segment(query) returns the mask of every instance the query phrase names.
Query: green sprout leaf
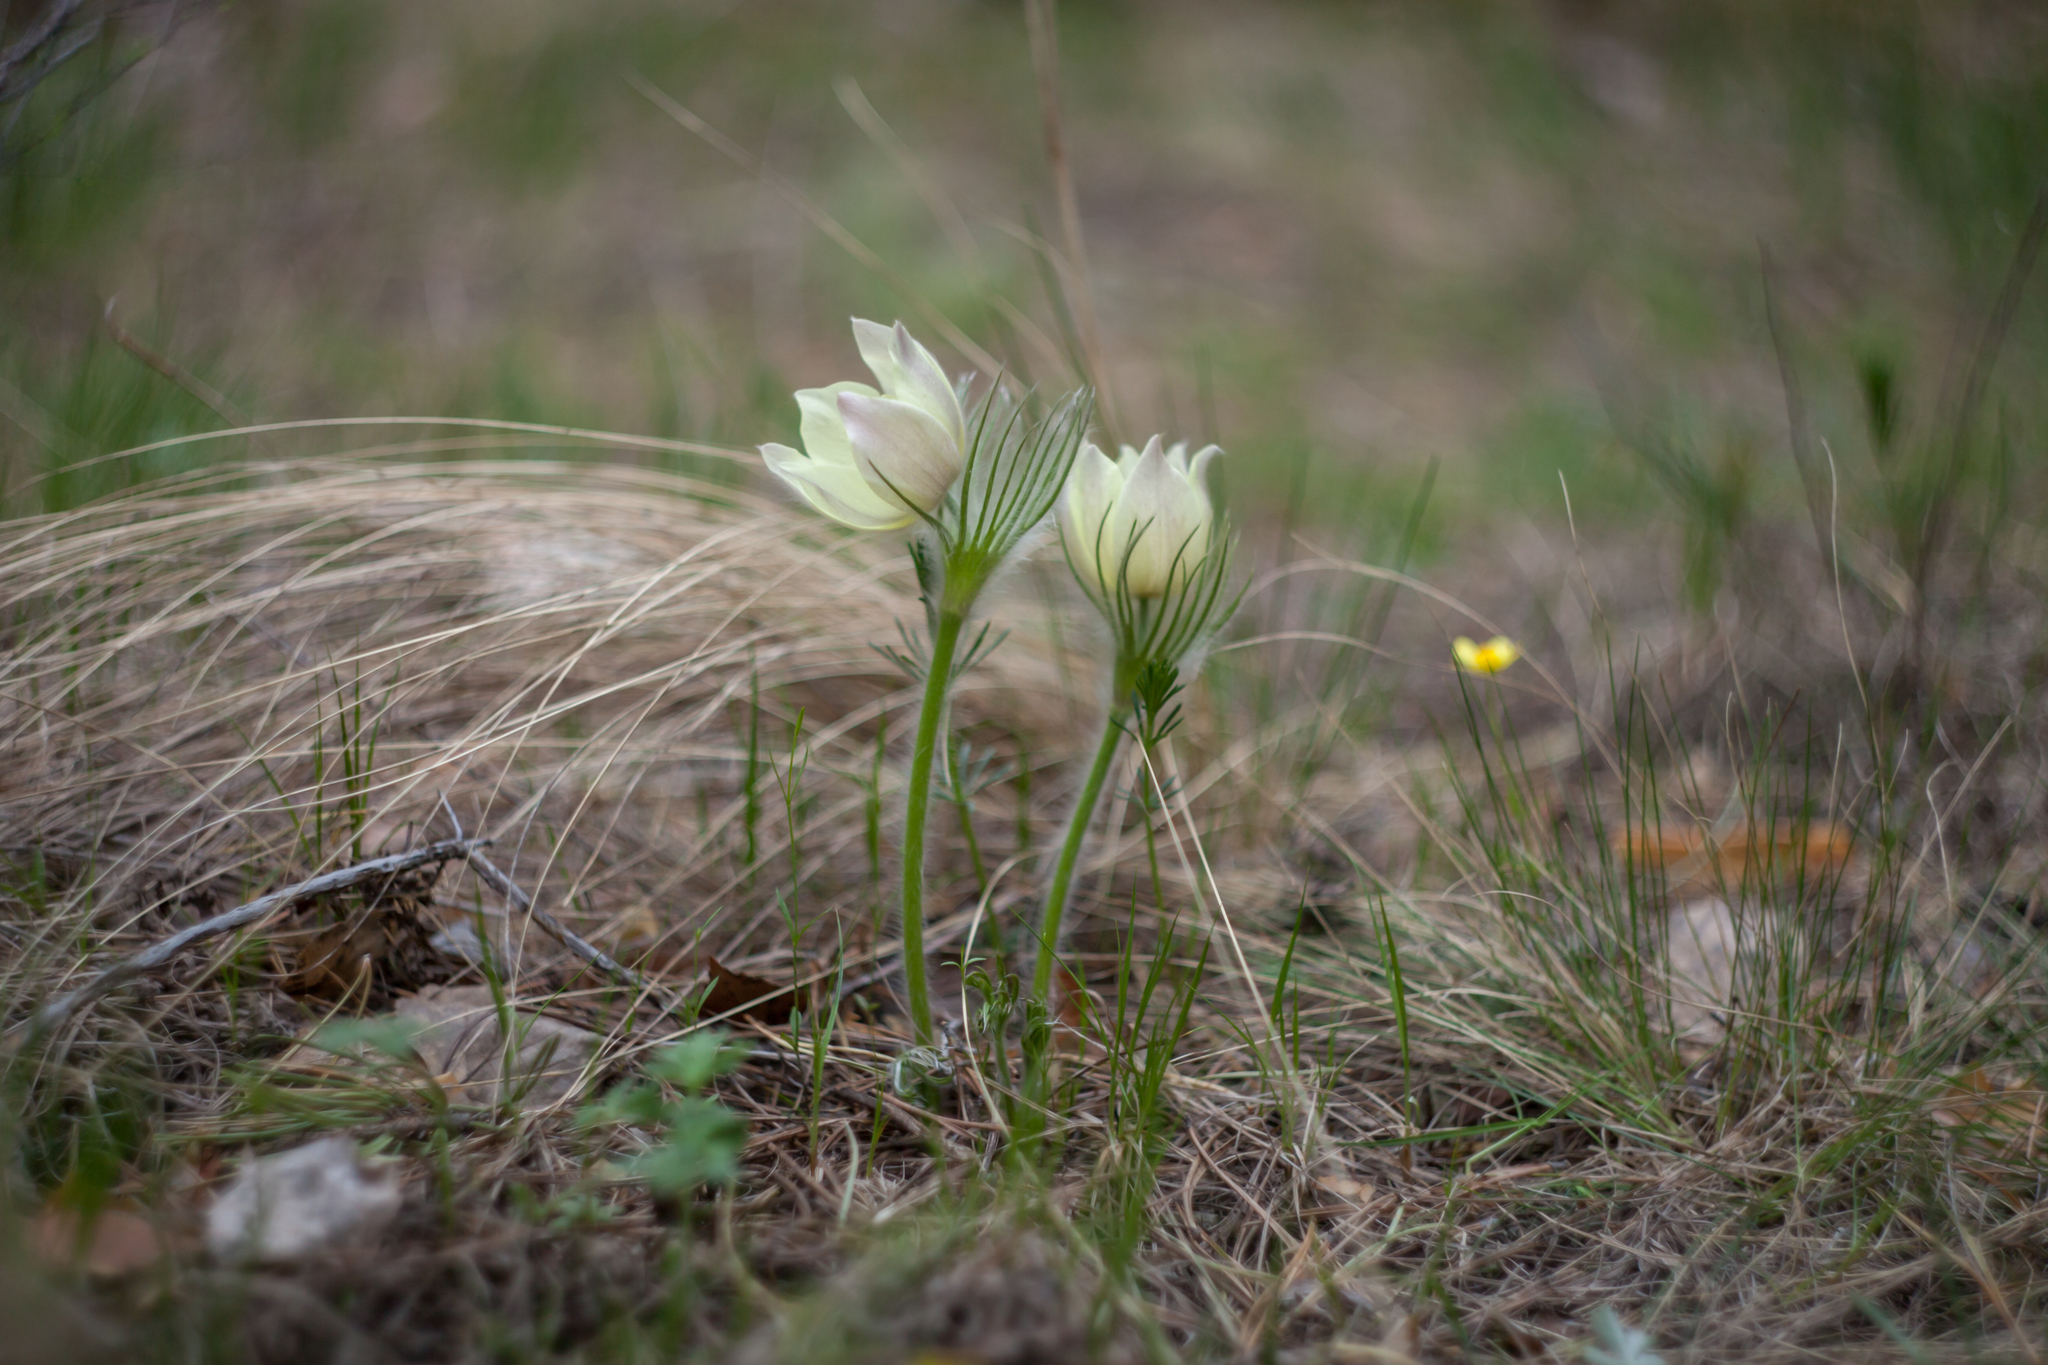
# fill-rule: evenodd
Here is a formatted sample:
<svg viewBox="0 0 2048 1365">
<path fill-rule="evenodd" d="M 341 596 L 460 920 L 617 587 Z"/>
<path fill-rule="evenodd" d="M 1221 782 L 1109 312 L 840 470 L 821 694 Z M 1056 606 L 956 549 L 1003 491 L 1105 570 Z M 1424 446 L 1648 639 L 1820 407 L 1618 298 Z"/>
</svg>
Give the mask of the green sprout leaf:
<svg viewBox="0 0 2048 1365">
<path fill-rule="evenodd" d="M 736 1069 L 745 1054 L 721 1030 L 698 1031 L 657 1053 L 645 1068 L 650 1080 L 622 1084 L 579 1113 L 578 1122 L 585 1129 L 622 1125 L 654 1131 L 662 1140 L 627 1163 L 625 1168 L 659 1193 L 685 1195 L 707 1185 L 727 1185 L 737 1178 L 739 1157 L 749 1133 L 745 1120 L 717 1101 L 702 1096 L 713 1080 Z"/>
</svg>

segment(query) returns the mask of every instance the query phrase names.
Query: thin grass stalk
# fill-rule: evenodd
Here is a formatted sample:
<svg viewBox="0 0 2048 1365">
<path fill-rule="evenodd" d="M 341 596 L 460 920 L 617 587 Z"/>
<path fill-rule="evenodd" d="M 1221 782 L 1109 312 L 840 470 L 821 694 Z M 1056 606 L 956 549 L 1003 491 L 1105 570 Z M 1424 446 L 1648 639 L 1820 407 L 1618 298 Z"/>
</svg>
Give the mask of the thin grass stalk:
<svg viewBox="0 0 2048 1365">
<path fill-rule="evenodd" d="M 951 800 L 957 812 L 962 835 L 975 877 L 978 895 L 986 893 L 989 881 L 986 865 L 973 822 L 972 795 L 966 788 L 958 756 L 949 738 L 946 749 L 948 760 L 947 784 Z"/>
<path fill-rule="evenodd" d="M 1153 771 L 1149 746 L 1144 756 L 1144 766 L 1151 798 L 1144 803 L 1144 827 L 1147 862 L 1154 899 L 1154 909 L 1163 912 L 1165 908 L 1165 894 L 1157 847 L 1157 817 L 1166 810 L 1167 795 L 1150 777 Z"/>
</svg>

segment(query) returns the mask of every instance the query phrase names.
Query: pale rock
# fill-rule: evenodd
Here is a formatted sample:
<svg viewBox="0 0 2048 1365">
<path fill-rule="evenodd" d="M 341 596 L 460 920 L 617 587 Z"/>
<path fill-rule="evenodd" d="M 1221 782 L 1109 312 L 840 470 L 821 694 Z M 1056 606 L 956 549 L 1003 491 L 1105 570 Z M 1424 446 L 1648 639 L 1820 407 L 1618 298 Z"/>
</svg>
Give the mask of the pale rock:
<svg viewBox="0 0 2048 1365">
<path fill-rule="evenodd" d="M 395 1169 L 364 1171 L 354 1140 L 337 1136 L 246 1162 L 230 1185 L 208 1210 L 206 1232 L 207 1247 L 219 1257 L 274 1263 L 295 1261 L 348 1240 L 371 1238 L 394 1218 L 403 1199 Z"/>
<path fill-rule="evenodd" d="M 1669 953 L 1673 1035 L 1684 1041 L 1711 1046 L 1725 1036 L 1725 1012 L 1733 1005 L 1734 972 L 1738 942 L 1738 926 L 1733 912 L 1725 901 L 1715 896 L 1688 901 L 1671 911 L 1669 923 Z"/>
<path fill-rule="evenodd" d="M 602 1039 L 596 1033 L 537 1014 L 510 1010 L 511 1049 L 490 989 L 484 986 L 430 987 L 397 1003 L 395 1015 L 419 1027 L 411 1043 L 430 1072 L 439 1075 L 452 1103 L 468 1107 L 493 1107 L 512 1100 L 525 1110 L 547 1109 L 575 1095 L 590 1073 Z"/>
</svg>

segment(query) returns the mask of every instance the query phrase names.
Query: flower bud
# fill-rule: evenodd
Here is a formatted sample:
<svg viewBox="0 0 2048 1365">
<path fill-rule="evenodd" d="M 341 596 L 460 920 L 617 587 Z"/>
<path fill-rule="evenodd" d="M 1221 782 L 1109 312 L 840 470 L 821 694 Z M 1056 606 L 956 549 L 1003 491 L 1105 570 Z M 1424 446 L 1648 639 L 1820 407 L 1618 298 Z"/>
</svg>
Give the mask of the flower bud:
<svg viewBox="0 0 2048 1365">
<path fill-rule="evenodd" d="M 760 448 L 768 469 L 823 514 L 860 530 L 901 527 L 940 506 L 965 465 L 965 424 L 958 397 L 935 358 L 898 323 L 892 328 L 857 318 L 851 324 L 863 358 L 881 386 L 879 390 L 853 380 L 797 392 L 804 451 L 769 442 Z"/>
<path fill-rule="evenodd" d="M 1215 515 L 1203 479 L 1208 464 L 1221 450 L 1211 444 L 1189 458 L 1184 442 L 1165 450 L 1155 434 L 1141 452 L 1126 446 L 1114 463 L 1092 443 L 1084 442 L 1058 509 L 1062 528 L 1076 572 L 1091 591 L 1123 593 L 1138 599 L 1158 597 L 1188 581 L 1208 553 Z"/>
</svg>

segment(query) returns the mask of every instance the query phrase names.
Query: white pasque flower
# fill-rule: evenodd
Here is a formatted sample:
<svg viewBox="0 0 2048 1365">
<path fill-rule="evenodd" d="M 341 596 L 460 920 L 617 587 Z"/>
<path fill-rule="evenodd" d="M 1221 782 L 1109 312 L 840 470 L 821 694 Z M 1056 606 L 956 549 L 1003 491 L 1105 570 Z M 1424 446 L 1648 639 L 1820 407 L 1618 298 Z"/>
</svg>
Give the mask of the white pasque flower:
<svg viewBox="0 0 2048 1365">
<path fill-rule="evenodd" d="M 893 328 L 856 318 L 851 322 L 860 354 L 880 384 L 880 390 L 852 380 L 797 392 L 804 452 L 773 442 L 759 447 L 769 469 L 821 513 L 860 530 L 898 528 L 939 507 L 965 465 L 965 423 L 959 399 L 934 356 L 898 322 Z"/>
<path fill-rule="evenodd" d="M 1091 442 L 1083 442 L 1059 506 L 1060 522 L 1076 570 L 1088 587 L 1107 592 L 1121 591 L 1140 599 L 1158 597 L 1188 581 L 1207 555 L 1215 514 L 1203 480 L 1208 464 L 1221 450 L 1212 444 L 1189 456 L 1185 442 L 1166 448 L 1155 434 L 1141 452 L 1126 445 L 1114 462 Z"/>
</svg>

